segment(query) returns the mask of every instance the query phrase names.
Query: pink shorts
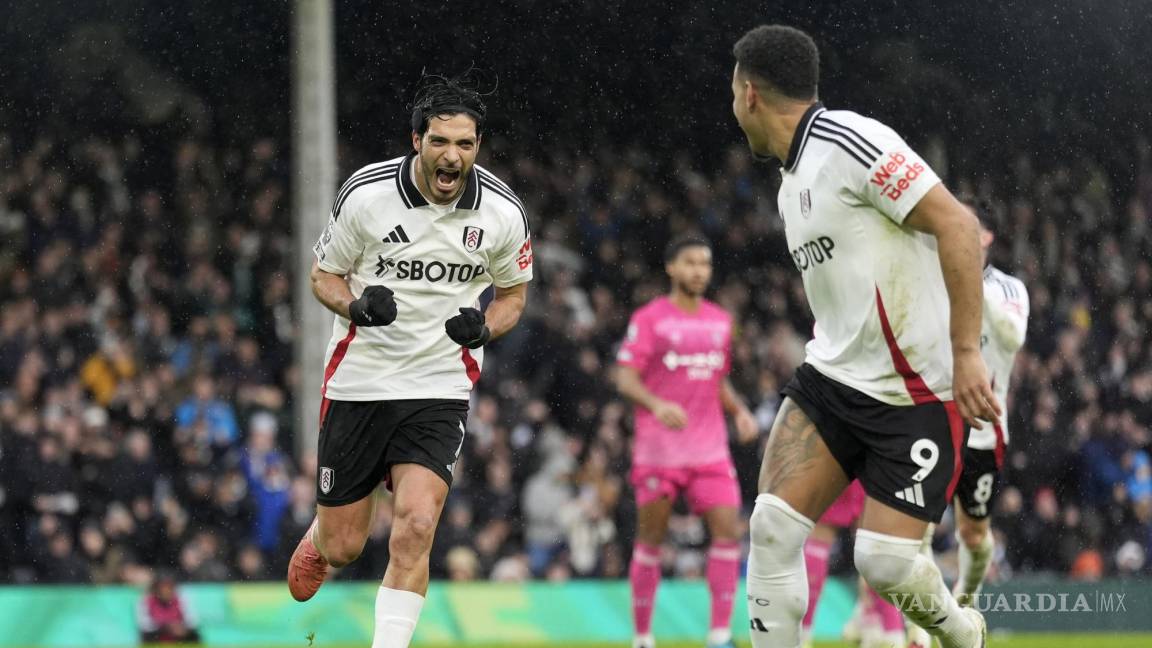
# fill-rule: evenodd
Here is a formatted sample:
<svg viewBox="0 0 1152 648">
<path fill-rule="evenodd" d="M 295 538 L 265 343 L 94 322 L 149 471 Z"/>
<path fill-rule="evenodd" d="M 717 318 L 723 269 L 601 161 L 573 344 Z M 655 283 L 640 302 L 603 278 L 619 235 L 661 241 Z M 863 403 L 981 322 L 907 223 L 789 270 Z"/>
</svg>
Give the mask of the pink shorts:
<svg viewBox="0 0 1152 648">
<path fill-rule="evenodd" d="M 820 524 L 841 528 L 850 527 L 862 513 L 866 497 L 865 491 L 858 480 L 854 480 L 829 507 L 819 520 Z"/>
<path fill-rule="evenodd" d="M 630 481 L 635 491 L 638 506 L 643 506 L 664 498 L 674 499 L 682 492 L 693 513 L 699 514 L 717 507 L 740 507 L 740 492 L 735 469 L 730 460 L 726 460 L 700 466 L 671 468 L 661 467 L 633 466 Z"/>
</svg>

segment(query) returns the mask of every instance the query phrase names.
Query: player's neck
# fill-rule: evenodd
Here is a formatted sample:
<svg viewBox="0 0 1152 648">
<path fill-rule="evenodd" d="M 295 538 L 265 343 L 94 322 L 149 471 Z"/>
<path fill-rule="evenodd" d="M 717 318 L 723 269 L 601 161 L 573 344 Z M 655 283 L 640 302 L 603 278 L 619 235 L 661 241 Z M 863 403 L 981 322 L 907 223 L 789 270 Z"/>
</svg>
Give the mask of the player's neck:
<svg viewBox="0 0 1152 648">
<path fill-rule="evenodd" d="M 703 297 L 690 295 L 681 291 L 672 291 L 668 297 L 669 301 L 680 310 L 685 312 L 694 314 L 699 310 Z"/>
<path fill-rule="evenodd" d="M 808 109 L 816 101 L 808 102 L 802 102 L 790 101 L 779 105 L 766 117 L 765 126 L 769 146 L 772 156 L 783 162 L 788 160 L 796 130 Z"/>
</svg>

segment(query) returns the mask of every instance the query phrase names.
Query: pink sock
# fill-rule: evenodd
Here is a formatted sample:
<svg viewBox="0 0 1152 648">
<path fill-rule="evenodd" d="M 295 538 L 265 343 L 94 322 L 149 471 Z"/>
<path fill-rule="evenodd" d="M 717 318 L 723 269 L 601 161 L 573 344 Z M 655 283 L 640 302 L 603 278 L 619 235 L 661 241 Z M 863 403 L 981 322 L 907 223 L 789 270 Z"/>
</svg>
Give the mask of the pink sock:
<svg viewBox="0 0 1152 648">
<path fill-rule="evenodd" d="M 640 543 L 635 543 L 629 574 L 631 583 L 635 634 L 640 635 L 650 634 L 651 622 L 656 592 L 661 578 L 660 559 L 660 551 L 658 547 Z"/>
<path fill-rule="evenodd" d="M 883 629 L 887 632 L 898 632 L 903 630 L 905 625 L 903 616 L 901 612 L 895 605 L 870 588 L 868 588 L 869 594 L 872 601 L 872 608 L 879 617 Z"/>
<path fill-rule="evenodd" d="M 706 576 L 711 596 L 711 614 L 710 629 L 728 629 L 731 625 L 731 616 L 739 573 L 740 548 L 737 542 L 714 542 L 709 549 Z"/>
<path fill-rule="evenodd" d="M 828 565 L 831 547 L 829 543 L 817 539 L 809 538 L 804 544 L 804 556 L 809 589 L 808 606 L 802 621 L 802 627 L 807 630 L 811 628 L 816 609 L 828 571 Z"/>
</svg>

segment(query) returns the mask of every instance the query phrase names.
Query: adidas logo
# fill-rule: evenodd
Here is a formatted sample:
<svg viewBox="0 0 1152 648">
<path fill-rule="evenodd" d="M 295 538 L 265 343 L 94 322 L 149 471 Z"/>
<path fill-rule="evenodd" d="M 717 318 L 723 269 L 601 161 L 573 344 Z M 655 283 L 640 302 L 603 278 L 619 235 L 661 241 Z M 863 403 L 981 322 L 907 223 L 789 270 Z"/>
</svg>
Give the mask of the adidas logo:
<svg viewBox="0 0 1152 648">
<path fill-rule="evenodd" d="M 916 483 L 911 487 L 909 487 L 895 493 L 896 498 L 905 501 L 915 504 L 920 507 L 924 507 L 925 503 L 922 487 L 920 483 Z"/>
<path fill-rule="evenodd" d="M 389 234 L 386 238 L 382 239 L 382 243 L 409 243 L 410 240 L 403 228 L 398 224 Z"/>
</svg>

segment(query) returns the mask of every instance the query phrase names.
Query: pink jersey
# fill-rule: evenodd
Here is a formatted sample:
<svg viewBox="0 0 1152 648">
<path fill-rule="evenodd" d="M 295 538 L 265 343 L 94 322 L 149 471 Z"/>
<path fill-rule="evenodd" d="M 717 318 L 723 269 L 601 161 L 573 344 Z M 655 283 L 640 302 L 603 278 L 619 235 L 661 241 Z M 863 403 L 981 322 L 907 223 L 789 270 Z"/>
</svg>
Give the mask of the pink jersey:
<svg viewBox="0 0 1152 648">
<path fill-rule="evenodd" d="M 665 427 L 649 410 L 640 406 L 635 407 L 634 465 L 661 467 L 699 466 L 729 459 L 727 432 L 720 395 L 721 385 L 730 368 L 729 357 L 732 324 L 730 315 L 716 304 L 702 300 L 698 312 L 688 313 L 678 308 L 668 297 L 660 297 L 636 311 L 632 316 L 626 338 L 617 355 L 618 364 L 637 369 L 646 388 L 659 398 L 678 404 L 686 411 L 688 422 L 684 429 L 676 430 Z"/>
</svg>

